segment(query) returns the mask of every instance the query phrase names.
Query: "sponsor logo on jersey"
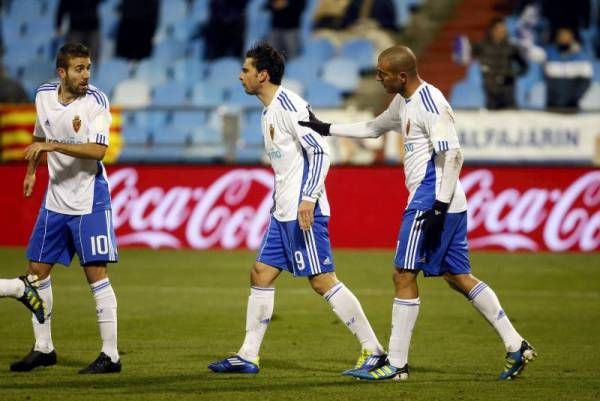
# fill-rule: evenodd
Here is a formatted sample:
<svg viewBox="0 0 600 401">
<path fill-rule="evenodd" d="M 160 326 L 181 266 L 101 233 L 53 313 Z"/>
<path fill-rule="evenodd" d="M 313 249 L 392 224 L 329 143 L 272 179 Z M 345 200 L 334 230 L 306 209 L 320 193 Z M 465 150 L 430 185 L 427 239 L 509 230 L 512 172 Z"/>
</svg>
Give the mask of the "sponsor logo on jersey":
<svg viewBox="0 0 600 401">
<path fill-rule="evenodd" d="M 48 119 L 47 118 L 44 124 L 45 127 L 50 127 L 50 123 Z"/>
<path fill-rule="evenodd" d="M 75 132 L 78 133 L 78 132 L 81 127 L 81 121 L 79 116 L 77 115 L 73 118 L 72 123 L 72 125 Z"/>
<path fill-rule="evenodd" d="M 274 149 L 270 151 L 269 150 L 268 154 L 271 160 L 277 160 L 282 158 L 282 154 L 279 150 L 275 149 Z"/>
<path fill-rule="evenodd" d="M 332 263 L 330 258 L 328 257 L 326 257 L 322 263 L 324 265 L 331 265 Z"/>
</svg>

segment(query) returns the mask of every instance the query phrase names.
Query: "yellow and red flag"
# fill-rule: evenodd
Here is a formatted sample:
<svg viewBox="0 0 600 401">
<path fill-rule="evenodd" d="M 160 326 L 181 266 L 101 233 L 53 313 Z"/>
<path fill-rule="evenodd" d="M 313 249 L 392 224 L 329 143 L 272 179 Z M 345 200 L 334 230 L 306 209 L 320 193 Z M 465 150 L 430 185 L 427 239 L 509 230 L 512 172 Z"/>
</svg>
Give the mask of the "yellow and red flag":
<svg viewBox="0 0 600 401">
<path fill-rule="evenodd" d="M 23 155 L 23 151 L 28 145 L 32 143 L 32 138 L 36 117 L 35 107 L 32 105 L 24 105 L 0 104 L 0 162 L 20 161 L 24 160 Z M 121 132 L 121 126 L 122 122 L 121 111 L 119 108 L 111 108 L 112 122 L 110 132 L 110 145 L 103 161 L 107 164 L 115 163 L 117 161 L 122 149 L 123 143 Z"/>
</svg>

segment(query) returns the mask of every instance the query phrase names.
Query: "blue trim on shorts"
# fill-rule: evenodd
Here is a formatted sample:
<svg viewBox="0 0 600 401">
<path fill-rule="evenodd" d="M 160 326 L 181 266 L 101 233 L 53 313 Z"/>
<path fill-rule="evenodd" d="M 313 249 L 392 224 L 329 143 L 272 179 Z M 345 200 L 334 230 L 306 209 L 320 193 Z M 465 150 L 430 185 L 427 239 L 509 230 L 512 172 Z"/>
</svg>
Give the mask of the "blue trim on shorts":
<svg viewBox="0 0 600 401">
<path fill-rule="evenodd" d="M 415 221 L 423 212 L 419 210 L 405 210 L 402 223 L 399 232 L 394 264 L 398 269 L 422 271 L 425 277 L 442 275 L 447 272 L 453 274 L 467 274 L 471 272 L 468 249 L 467 236 L 467 212 L 455 213 L 448 213 L 445 220 L 441 238 L 440 246 L 432 252 L 426 255 L 423 249 L 422 221 Z"/>
<path fill-rule="evenodd" d="M 328 230 L 329 216 L 316 216 L 313 225 L 309 231 L 301 231 L 297 220 L 281 222 L 271 216 L 269 224 L 256 258 L 257 261 L 281 270 L 285 270 L 296 276 L 308 277 L 322 273 L 335 271 Z"/>
<path fill-rule="evenodd" d="M 118 253 L 114 228 L 112 221 L 112 211 L 108 209 L 83 215 L 69 215 L 58 213 L 42 208 L 40 211 L 29 241 L 27 252 L 27 257 L 30 261 L 51 264 L 59 263 L 67 267 L 71 264 L 73 257 L 77 253 L 81 266 L 97 263 L 114 263 L 118 261 Z"/>
</svg>

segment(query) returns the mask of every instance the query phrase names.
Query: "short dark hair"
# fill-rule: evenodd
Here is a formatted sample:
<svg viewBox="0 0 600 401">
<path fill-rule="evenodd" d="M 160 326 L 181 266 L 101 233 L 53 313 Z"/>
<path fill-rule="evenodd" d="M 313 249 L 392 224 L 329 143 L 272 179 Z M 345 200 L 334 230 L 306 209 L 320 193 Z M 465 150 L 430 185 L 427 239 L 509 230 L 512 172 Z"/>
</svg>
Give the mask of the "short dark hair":
<svg viewBox="0 0 600 401">
<path fill-rule="evenodd" d="M 266 70 L 269 74 L 270 82 L 276 85 L 280 85 L 285 69 L 285 62 L 282 54 L 270 45 L 264 42 L 261 42 L 254 45 L 251 49 L 246 52 L 246 58 L 253 58 L 255 68 L 259 71 Z"/>
<path fill-rule="evenodd" d="M 61 68 L 68 69 L 69 65 L 69 60 L 76 57 L 90 57 L 90 52 L 88 48 L 84 45 L 80 43 L 67 43 L 60 48 L 57 54 L 56 59 L 56 68 Z"/>
</svg>

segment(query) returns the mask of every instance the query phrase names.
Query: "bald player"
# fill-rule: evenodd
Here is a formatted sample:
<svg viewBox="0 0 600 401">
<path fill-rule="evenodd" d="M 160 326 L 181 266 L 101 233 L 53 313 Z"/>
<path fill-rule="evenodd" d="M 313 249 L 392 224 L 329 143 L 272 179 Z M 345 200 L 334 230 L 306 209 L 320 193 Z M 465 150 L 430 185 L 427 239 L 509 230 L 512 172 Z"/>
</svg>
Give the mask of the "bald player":
<svg viewBox="0 0 600 401">
<path fill-rule="evenodd" d="M 435 87 L 421 79 L 417 70 L 417 61 L 412 51 L 406 46 L 393 46 L 379 55 L 376 78 L 388 93 L 396 94 L 388 108 L 374 120 L 350 124 L 330 124 L 321 121 L 311 114 L 308 121 L 299 121 L 300 125 L 308 127 L 325 136 L 329 135 L 359 138 L 377 137 L 391 130 L 403 133 L 405 151 L 404 160 L 405 181 L 409 192 L 408 204 L 405 210 L 397 241 L 393 279 L 395 291 L 392 313 L 392 323 L 387 366 L 370 369 L 354 369 L 352 376 L 367 380 L 408 379 L 408 351 L 420 304 L 417 280 L 418 272 L 422 271 L 425 277 L 443 277 L 451 288 L 463 294 L 494 328 L 504 343 L 507 352 L 504 369 L 499 378 L 505 381 L 518 375 L 528 362 L 536 357 L 536 351 L 513 327 L 493 290 L 486 284 L 471 274 L 467 240 L 467 206 L 466 197 L 459 179 L 463 158 L 455 128 L 453 111 L 441 92 Z"/>
</svg>

